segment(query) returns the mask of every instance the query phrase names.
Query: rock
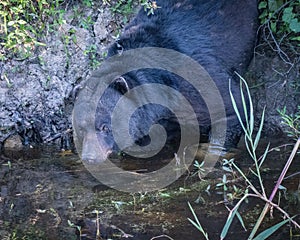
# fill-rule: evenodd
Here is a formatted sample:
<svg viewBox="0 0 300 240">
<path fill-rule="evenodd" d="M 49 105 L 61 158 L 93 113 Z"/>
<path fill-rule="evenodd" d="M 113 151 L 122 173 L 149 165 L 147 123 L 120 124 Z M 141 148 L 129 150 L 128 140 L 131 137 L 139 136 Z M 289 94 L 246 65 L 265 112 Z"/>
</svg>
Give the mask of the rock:
<svg viewBox="0 0 300 240">
<path fill-rule="evenodd" d="M 110 23 L 111 13 L 107 10 L 104 10 L 100 11 L 97 17 L 97 20 L 94 25 L 94 33 L 98 41 L 100 41 L 106 39 L 109 33 L 108 28 Z"/>
<path fill-rule="evenodd" d="M 9 150 L 13 150 L 17 151 L 22 149 L 23 147 L 22 141 L 20 136 L 18 135 L 12 135 L 6 139 L 4 143 L 4 149 Z"/>
</svg>

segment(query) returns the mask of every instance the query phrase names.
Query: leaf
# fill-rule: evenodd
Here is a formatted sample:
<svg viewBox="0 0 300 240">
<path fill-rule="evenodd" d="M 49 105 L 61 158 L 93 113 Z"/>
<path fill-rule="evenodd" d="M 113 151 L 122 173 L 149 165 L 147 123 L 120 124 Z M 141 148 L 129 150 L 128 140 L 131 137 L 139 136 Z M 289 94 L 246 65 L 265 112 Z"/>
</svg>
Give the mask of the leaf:
<svg viewBox="0 0 300 240">
<path fill-rule="evenodd" d="M 258 143 L 260 139 L 263 126 L 264 122 L 265 110 L 265 106 L 262 113 L 262 115 L 260 123 L 259 129 L 256 135 L 254 143 L 253 150 L 255 151 L 258 145 Z"/>
<path fill-rule="evenodd" d="M 266 239 L 279 229 L 279 228 L 291 220 L 289 219 L 285 219 L 287 220 L 284 220 L 277 224 L 267 229 L 255 237 L 253 240 L 262 240 Z"/>
<path fill-rule="evenodd" d="M 227 172 L 232 172 L 231 168 L 224 166 L 223 165 L 222 169 Z"/>
<path fill-rule="evenodd" d="M 27 22 L 23 20 L 18 20 L 18 23 L 22 25 L 25 25 Z"/>
<path fill-rule="evenodd" d="M 223 176 L 222 182 L 225 183 L 227 182 L 227 177 L 225 173 Z"/>
<path fill-rule="evenodd" d="M 247 231 L 247 230 L 244 223 L 242 218 L 238 211 L 237 210 L 236 214 L 241 224 L 245 231 Z"/>
<path fill-rule="evenodd" d="M 188 219 L 190 222 L 191 223 L 202 233 L 205 238 L 206 239 L 208 240 L 208 238 L 209 240 L 208 235 L 204 230 L 201 225 L 195 212 L 194 211 L 194 210 L 190 203 L 188 201 L 188 205 L 192 213 L 195 220 L 195 221 L 190 219 L 189 217 Z"/>
<path fill-rule="evenodd" d="M 222 230 L 220 237 L 221 240 L 225 238 L 228 232 L 229 228 L 230 227 L 234 217 L 235 217 L 236 214 L 239 206 L 236 206 L 236 208 L 233 212 L 229 212 L 231 213 L 229 214 L 226 222 Z"/>
<path fill-rule="evenodd" d="M 289 26 L 292 31 L 296 33 L 299 33 L 300 31 L 300 22 L 295 18 L 293 18 L 290 23 Z"/>
<path fill-rule="evenodd" d="M 287 7 L 289 8 L 285 8 L 283 12 L 282 20 L 286 23 L 290 23 L 293 18 L 294 18 L 293 9 L 292 7 Z"/>
<path fill-rule="evenodd" d="M 271 29 L 273 33 L 276 33 L 277 31 L 277 26 L 276 22 L 272 22 L 271 20 L 270 25 Z"/>
<path fill-rule="evenodd" d="M 267 146 L 267 148 L 266 148 L 261 160 L 259 164 L 259 167 L 260 169 L 265 160 L 269 150 L 270 144 L 270 142 Z"/>
<path fill-rule="evenodd" d="M 73 223 L 69 220 L 67 220 L 67 222 L 70 227 L 74 227 L 76 225 Z"/>
<path fill-rule="evenodd" d="M 242 102 L 244 113 L 245 118 L 246 120 L 247 126 L 247 130 L 249 130 L 249 126 L 248 121 L 249 117 L 248 119 L 248 112 L 246 102 L 244 95 L 242 83 L 242 80 L 240 80 L 240 89 Z M 249 133 L 250 135 L 252 134 L 250 133 Z"/>
<path fill-rule="evenodd" d="M 261 1 L 258 6 L 258 9 L 263 9 L 267 7 L 267 2 L 265 1 Z"/>
<path fill-rule="evenodd" d="M 15 23 L 15 21 L 9 21 L 7 24 L 7 26 L 13 26 Z"/>
<path fill-rule="evenodd" d="M 41 42 L 36 42 L 34 43 L 38 46 L 46 46 L 46 44 Z"/>
<path fill-rule="evenodd" d="M 259 19 L 261 19 L 261 23 L 264 24 L 267 19 L 268 14 L 267 10 L 265 10 L 259 15 Z"/>
<path fill-rule="evenodd" d="M 275 11 L 283 4 L 282 1 L 278 0 L 268 0 L 268 7 L 270 12 L 274 12 Z"/>
<path fill-rule="evenodd" d="M 247 133 L 251 139 L 254 127 L 254 120 L 253 105 L 251 96 L 249 88 L 247 83 L 245 79 L 240 75 L 236 72 L 234 73 L 237 74 L 240 79 L 240 87 L 242 100 L 244 111 L 245 116 L 247 124 Z M 248 117 L 248 113 L 247 108 L 244 97 L 244 94 L 242 89 L 242 85 L 244 85 L 246 90 L 246 94 L 248 98 L 249 102 L 249 119 L 246 117 Z"/>
<path fill-rule="evenodd" d="M 245 126 L 243 122 L 237 106 L 235 99 L 231 90 L 231 78 L 229 81 L 229 91 L 231 99 L 232 104 L 235 112 L 241 125 L 243 130 L 246 135 L 247 133 L 247 131 Z"/>
</svg>

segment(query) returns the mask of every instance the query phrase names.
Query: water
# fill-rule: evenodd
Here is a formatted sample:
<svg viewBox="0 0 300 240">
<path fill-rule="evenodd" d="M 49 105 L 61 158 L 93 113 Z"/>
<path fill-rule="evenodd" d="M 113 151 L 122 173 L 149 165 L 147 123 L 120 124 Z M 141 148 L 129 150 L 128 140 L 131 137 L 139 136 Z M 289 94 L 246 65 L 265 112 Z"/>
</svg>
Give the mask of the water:
<svg viewBox="0 0 300 240">
<path fill-rule="evenodd" d="M 0 233 L 1 239 L 80 239 L 78 228 L 69 224 L 80 225 L 81 239 L 96 239 L 96 218 L 103 239 L 132 239 L 136 240 L 165 239 L 187 240 L 204 239 L 197 229 L 190 224 L 186 218 L 193 218 L 186 202 L 191 203 L 201 223 L 211 239 L 218 239 L 228 215 L 227 207 L 232 208 L 237 200 L 231 200 L 227 193 L 240 194 L 231 190 L 224 193 L 223 186 L 216 190 L 216 185 L 222 182 L 224 172 L 221 168 L 221 162 L 201 182 L 195 171 L 185 174 L 174 183 L 164 189 L 150 193 L 140 193 L 132 194 L 116 191 L 100 184 L 85 168 L 77 155 L 71 152 L 61 153 L 59 149 L 50 146 L 33 149 L 27 149 L 17 152 L 6 152 L 1 154 L 0 163 Z M 293 216 L 300 214 L 300 162 L 298 153 L 288 173 L 288 177 L 283 183 L 287 191 L 281 191 L 281 196 L 277 195 L 274 201 L 276 204 L 280 200 L 279 206 Z M 227 239 L 246 239 L 259 215 L 264 203 L 259 198 L 249 198 L 247 203 L 241 205 L 239 210 L 248 231 L 244 230 L 238 220 L 234 220 Z M 267 193 L 270 194 L 283 167 L 292 149 L 290 144 L 277 151 L 272 151 L 268 156 L 262 172 Z M 252 162 L 242 145 L 234 154 L 237 163 L 247 172 Z M 299 239 L 300 231 L 292 227 L 293 237 L 289 236 L 290 226 L 285 225 L 269 239 Z M 282 220 L 282 214 L 274 209 L 273 218 L 267 215 L 260 231 Z M 228 173 L 226 185 L 230 188 L 234 185 L 240 189 L 245 189 L 245 182 L 237 176 L 234 178 Z M 145 171 L 150 167 L 139 162 L 133 163 L 127 160 L 122 163 L 125 169 Z M 277 146 L 286 144 L 287 138 L 278 138 L 271 143 L 271 148 Z M 261 142 L 259 152 L 263 152 L 268 140 Z M 257 187 L 258 183 L 253 176 L 249 176 Z M 296 216 L 294 220 L 300 222 L 300 217 Z"/>
</svg>

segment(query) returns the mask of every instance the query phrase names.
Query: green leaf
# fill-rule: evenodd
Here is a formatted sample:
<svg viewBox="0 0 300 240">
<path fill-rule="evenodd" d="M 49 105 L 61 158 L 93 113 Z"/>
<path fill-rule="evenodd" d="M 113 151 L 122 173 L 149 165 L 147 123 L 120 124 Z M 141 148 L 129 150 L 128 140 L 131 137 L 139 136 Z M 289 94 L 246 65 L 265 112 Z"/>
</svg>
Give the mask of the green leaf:
<svg viewBox="0 0 300 240">
<path fill-rule="evenodd" d="M 229 81 L 229 91 L 231 99 L 232 104 L 235 112 L 242 127 L 245 134 L 247 134 L 247 130 L 241 118 L 241 116 L 238 109 L 235 99 L 231 90 L 231 78 Z"/>
<path fill-rule="evenodd" d="M 262 240 L 266 239 L 279 229 L 279 228 L 291 220 L 289 219 L 285 219 L 287 220 L 284 220 L 277 224 L 267 229 L 255 237 L 253 240 Z"/>
<path fill-rule="evenodd" d="M 232 172 L 231 168 L 224 166 L 223 165 L 222 169 L 227 172 Z"/>
<path fill-rule="evenodd" d="M 266 10 L 265 10 L 259 15 L 259 19 L 261 19 L 261 23 L 264 24 L 267 19 L 268 15 L 268 11 Z"/>
<path fill-rule="evenodd" d="M 46 46 L 46 44 L 41 42 L 35 41 L 35 44 L 38 46 Z"/>
<path fill-rule="evenodd" d="M 247 230 L 244 223 L 242 218 L 238 211 L 237 210 L 236 214 L 244 230 L 247 231 Z"/>
<path fill-rule="evenodd" d="M 264 122 L 265 110 L 265 106 L 262 113 L 261 121 L 260 122 L 260 126 L 255 138 L 254 144 L 253 148 L 254 148 L 253 150 L 255 151 L 258 145 L 260 139 L 263 126 Z"/>
<path fill-rule="evenodd" d="M 292 31 L 296 33 L 299 33 L 300 31 L 300 22 L 295 18 L 293 18 L 290 23 L 289 26 Z"/>
<path fill-rule="evenodd" d="M 229 228 L 230 227 L 235 216 L 237 212 L 239 206 L 236 206 L 236 208 L 233 212 L 229 212 L 231 213 L 229 214 L 226 222 L 221 233 L 220 238 L 221 240 L 225 238 L 228 232 Z"/>
<path fill-rule="evenodd" d="M 273 33 L 276 33 L 277 31 L 277 26 L 276 22 L 272 22 L 271 20 L 270 25 L 271 29 Z"/>
<path fill-rule="evenodd" d="M 270 142 L 267 146 L 267 148 L 266 148 L 262 158 L 259 164 L 259 167 L 260 169 L 265 160 L 269 150 Z"/>
<path fill-rule="evenodd" d="M 291 40 L 296 41 L 300 41 L 300 36 L 296 36 L 298 37 L 292 37 Z"/>
<path fill-rule="evenodd" d="M 277 10 L 282 4 L 280 0 L 268 0 L 268 8 L 270 12 L 273 12 Z"/>
<path fill-rule="evenodd" d="M 228 182 L 227 181 L 227 177 L 224 173 L 222 181 L 224 183 Z"/>
<path fill-rule="evenodd" d="M 202 233 L 206 240 L 210 239 L 208 237 L 208 235 L 204 230 L 201 225 L 195 212 L 194 211 L 194 210 L 189 202 L 188 201 L 188 205 L 192 213 L 195 220 L 195 221 L 190 219 L 189 217 L 188 219 L 190 223 L 191 223 Z"/>
<path fill-rule="evenodd" d="M 267 2 L 265 1 L 261 1 L 258 6 L 258 9 L 263 9 L 267 7 Z"/>
<path fill-rule="evenodd" d="M 4 17 L 8 15 L 8 13 L 9 12 L 0 10 L 0 13 L 1 17 Z"/>
<path fill-rule="evenodd" d="M 283 12 L 282 20 L 287 23 L 290 23 L 291 21 L 294 17 L 293 8 L 291 7 L 287 7 L 289 8 L 285 8 Z"/>
</svg>

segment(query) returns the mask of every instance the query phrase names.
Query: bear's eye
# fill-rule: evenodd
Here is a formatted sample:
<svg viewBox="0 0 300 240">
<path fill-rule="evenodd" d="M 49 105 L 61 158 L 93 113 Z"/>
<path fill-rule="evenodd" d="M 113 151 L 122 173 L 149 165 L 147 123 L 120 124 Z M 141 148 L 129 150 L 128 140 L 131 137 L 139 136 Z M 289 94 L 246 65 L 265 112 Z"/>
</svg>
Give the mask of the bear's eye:
<svg viewBox="0 0 300 240">
<path fill-rule="evenodd" d="M 120 43 L 116 42 L 116 48 L 118 55 L 122 55 L 124 49 L 122 45 Z"/>
<path fill-rule="evenodd" d="M 110 129 L 109 128 L 106 124 L 103 124 L 102 126 L 101 124 L 100 131 L 105 133 L 109 132 Z"/>
</svg>

